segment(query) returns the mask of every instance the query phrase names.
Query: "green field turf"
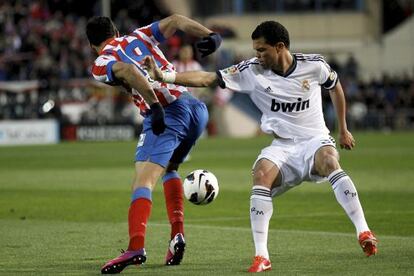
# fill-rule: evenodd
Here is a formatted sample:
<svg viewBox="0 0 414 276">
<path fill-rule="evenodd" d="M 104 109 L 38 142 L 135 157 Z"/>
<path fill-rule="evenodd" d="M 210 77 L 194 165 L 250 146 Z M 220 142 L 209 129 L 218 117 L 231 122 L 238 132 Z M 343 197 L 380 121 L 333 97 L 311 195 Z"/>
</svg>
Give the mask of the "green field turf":
<svg viewBox="0 0 414 276">
<path fill-rule="evenodd" d="M 99 275 L 101 264 L 119 254 L 119 250 L 127 245 L 127 212 L 130 201 L 130 185 L 133 174 L 133 162 L 135 142 L 113 142 L 109 143 L 68 143 L 46 146 L 0 147 L 0 275 Z M 367 133 L 356 135 L 357 148 L 350 152 L 341 151 L 341 164 L 356 183 L 368 222 L 380 240 L 379 255 L 367 259 L 359 248 L 352 224 L 336 201 L 329 184 L 318 185 L 306 183 L 274 200 L 275 209 L 270 227 L 269 242 L 273 271 L 265 274 L 290 275 L 414 275 L 414 133 Z M 181 169 L 182 176 L 194 169 L 202 168 L 213 171 L 219 179 L 220 193 L 216 201 L 207 206 L 196 206 L 186 202 L 186 229 L 187 249 L 182 265 L 175 267 L 162 266 L 168 242 L 169 233 L 161 184 L 156 187 L 153 196 L 153 210 L 148 228 L 146 245 L 148 260 L 144 266 L 127 268 L 124 274 L 175 275 L 245 275 L 254 253 L 248 214 L 251 183 L 250 168 L 261 148 L 270 143 L 269 137 L 251 139 L 202 139 L 191 155 L 191 161 L 184 164 Z"/>
</svg>

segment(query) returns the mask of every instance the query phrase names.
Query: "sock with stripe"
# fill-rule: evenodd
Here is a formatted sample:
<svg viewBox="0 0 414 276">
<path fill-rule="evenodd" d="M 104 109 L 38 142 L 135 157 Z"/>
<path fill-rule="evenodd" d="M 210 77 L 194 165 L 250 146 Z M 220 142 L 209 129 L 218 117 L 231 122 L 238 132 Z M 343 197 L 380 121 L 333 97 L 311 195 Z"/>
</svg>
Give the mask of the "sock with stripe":
<svg viewBox="0 0 414 276">
<path fill-rule="evenodd" d="M 145 236 L 147 224 L 148 219 L 150 215 L 152 206 L 152 193 L 150 189 L 146 187 L 140 187 L 133 191 L 131 203 L 128 216 L 129 232 L 130 241 L 129 242 L 128 250 L 135 251 L 144 248 L 145 242 Z"/>
<path fill-rule="evenodd" d="M 262 256 L 269 260 L 269 255 L 267 247 L 268 234 L 269 224 L 273 211 L 273 205 L 271 196 L 270 189 L 265 187 L 256 185 L 257 186 L 253 186 L 250 199 L 250 214 L 251 226 L 255 248 L 255 256 Z"/>
<path fill-rule="evenodd" d="M 351 179 L 342 169 L 338 169 L 331 173 L 328 177 L 328 179 L 331 184 L 334 191 L 335 196 L 339 204 L 342 206 L 346 213 L 353 223 L 356 229 L 357 235 L 362 232 L 369 230 L 367 223 L 365 219 L 363 210 L 358 197 L 357 191 Z"/>
<path fill-rule="evenodd" d="M 172 239 L 177 233 L 182 233 L 184 236 L 184 218 L 183 195 L 183 189 L 182 182 L 180 177 L 176 171 L 172 171 L 165 174 L 163 178 L 163 186 L 167 212 L 170 224 L 171 224 L 171 230 L 170 234 Z"/>
</svg>

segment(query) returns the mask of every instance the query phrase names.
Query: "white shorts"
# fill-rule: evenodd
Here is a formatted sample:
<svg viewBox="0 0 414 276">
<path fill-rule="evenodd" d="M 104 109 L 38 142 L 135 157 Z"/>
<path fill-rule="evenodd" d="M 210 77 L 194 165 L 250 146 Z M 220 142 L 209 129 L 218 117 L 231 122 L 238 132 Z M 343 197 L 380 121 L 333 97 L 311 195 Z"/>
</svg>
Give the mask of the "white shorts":
<svg viewBox="0 0 414 276">
<path fill-rule="evenodd" d="M 314 163 L 314 156 L 318 149 L 324 146 L 331 146 L 336 148 L 335 141 L 331 136 L 327 135 L 325 136 L 319 136 L 309 140 L 303 140 L 295 141 L 292 139 L 274 139 L 271 145 L 263 149 L 253 165 L 253 168 L 260 159 L 267 159 L 275 164 L 279 168 L 282 178 L 280 187 L 279 185 L 271 191 L 273 197 L 277 196 L 298 185 L 305 181 L 311 181 L 319 183 L 327 180 L 328 178 L 312 174 L 312 170 Z"/>
</svg>

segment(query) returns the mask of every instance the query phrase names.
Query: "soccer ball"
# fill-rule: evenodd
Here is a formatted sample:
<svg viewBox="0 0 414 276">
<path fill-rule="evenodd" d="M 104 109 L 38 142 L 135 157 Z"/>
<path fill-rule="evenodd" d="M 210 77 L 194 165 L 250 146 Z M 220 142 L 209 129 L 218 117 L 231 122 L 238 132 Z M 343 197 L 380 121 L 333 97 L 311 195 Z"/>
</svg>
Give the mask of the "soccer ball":
<svg viewBox="0 0 414 276">
<path fill-rule="evenodd" d="M 183 184 L 184 188 L 184 194 L 187 199 L 194 204 L 199 205 L 203 205 L 211 203 L 217 196 L 219 191 L 218 181 L 214 174 L 206 170 L 199 169 L 192 172 L 188 175 L 186 177 Z"/>
</svg>

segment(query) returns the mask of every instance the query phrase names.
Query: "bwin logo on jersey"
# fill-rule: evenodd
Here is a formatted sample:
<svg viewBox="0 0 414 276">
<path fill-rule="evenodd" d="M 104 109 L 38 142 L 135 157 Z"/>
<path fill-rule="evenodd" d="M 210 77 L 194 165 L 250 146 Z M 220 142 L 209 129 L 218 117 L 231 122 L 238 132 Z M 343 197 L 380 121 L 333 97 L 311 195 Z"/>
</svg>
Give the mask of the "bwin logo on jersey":
<svg viewBox="0 0 414 276">
<path fill-rule="evenodd" d="M 277 112 L 281 110 L 283 112 L 303 111 L 304 110 L 309 108 L 309 100 L 302 101 L 301 97 L 300 99 L 299 97 L 297 102 L 278 102 L 274 99 L 272 99 L 271 111 Z"/>
</svg>

